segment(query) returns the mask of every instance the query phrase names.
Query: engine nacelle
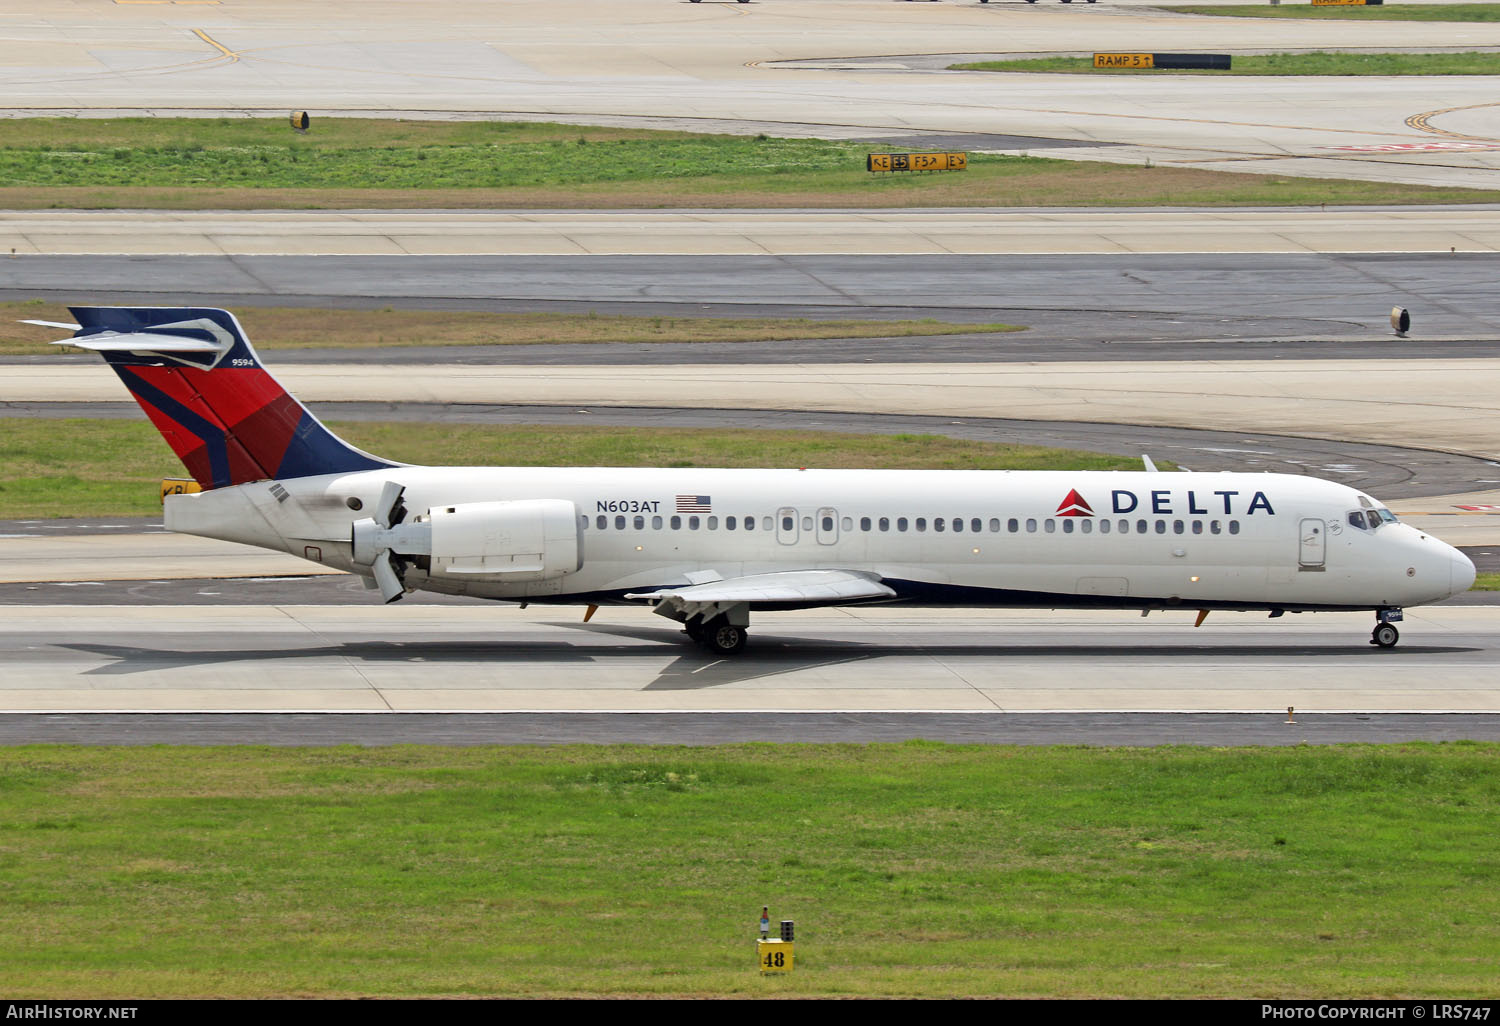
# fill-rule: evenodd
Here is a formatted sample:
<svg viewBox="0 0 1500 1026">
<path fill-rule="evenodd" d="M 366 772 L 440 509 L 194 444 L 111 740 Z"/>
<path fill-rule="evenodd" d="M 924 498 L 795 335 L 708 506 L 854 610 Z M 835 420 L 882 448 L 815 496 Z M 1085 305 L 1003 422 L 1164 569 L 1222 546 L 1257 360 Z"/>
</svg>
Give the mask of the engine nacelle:
<svg viewBox="0 0 1500 1026">
<path fill-rule="evenodd" d="M 430 529 L 430 575 L 522 582 L 549 580 L 580 570 L 583 560 L 581 529 L 576 506 L 572 501 L 551 499 L 483 502 L 431 507 L 427 518 Z"/>
</svg>

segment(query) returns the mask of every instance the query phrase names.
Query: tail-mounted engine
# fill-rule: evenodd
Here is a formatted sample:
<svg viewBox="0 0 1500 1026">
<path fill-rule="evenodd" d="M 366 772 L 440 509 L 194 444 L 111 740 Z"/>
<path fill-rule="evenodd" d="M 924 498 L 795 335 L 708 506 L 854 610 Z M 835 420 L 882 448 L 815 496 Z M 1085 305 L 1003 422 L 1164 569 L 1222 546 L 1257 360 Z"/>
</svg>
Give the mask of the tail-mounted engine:
<svg viewBox="0 0 1500 1026">
<path fill-rule="evenodd" d="M 433 577 L 521 583 L 553 579 L 581 569 L 583 553 L 576 505 L 568 500 L 532 500 L 481 502 L 434 507 L 407 522 L 403 500 L 404 486 L 391 482 L 386 485 L 372 517 L 354 521 L 351 528 L 352 562 L 371 567 L 384 601 L 393 603 L 405 593 L 404 577 L 414 563 Z"/>
</svg>

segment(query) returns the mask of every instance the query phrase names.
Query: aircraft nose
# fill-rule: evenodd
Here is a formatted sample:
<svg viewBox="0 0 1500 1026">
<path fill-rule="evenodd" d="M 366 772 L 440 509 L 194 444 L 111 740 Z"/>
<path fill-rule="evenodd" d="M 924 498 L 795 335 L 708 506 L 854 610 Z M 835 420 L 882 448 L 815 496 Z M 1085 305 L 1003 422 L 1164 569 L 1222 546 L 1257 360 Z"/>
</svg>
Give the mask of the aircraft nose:
<svg viewBox="0 0 1500 1026">
<path fill-rule="evenodd" d="M 1458 594 L 1467 591 L 1474 584 L 1476 577 L 1476 569 L 1474 563 L 1462 552 L 1455 548 L 1451 552 L 1451 584 L 1452 594 Z"/>
</svg>

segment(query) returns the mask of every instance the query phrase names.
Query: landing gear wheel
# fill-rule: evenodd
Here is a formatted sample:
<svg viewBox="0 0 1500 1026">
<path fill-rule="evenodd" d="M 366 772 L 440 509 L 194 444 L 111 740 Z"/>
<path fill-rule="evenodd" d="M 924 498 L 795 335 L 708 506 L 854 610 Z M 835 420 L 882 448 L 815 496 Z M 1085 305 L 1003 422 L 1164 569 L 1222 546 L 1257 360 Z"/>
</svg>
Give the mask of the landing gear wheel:
<svg viewBox="0 0 1500 1026">
<path fill-rule="evenodd" d="M 1381 648 L 1390 648 L 1395 646 L 1399 639 L 1399 631 L 1393 624 L 1383 623 L 1376 626 L 1371 635 L 1370 643 Z"/>
<path fill-rule="evenodd" d="M 703 642 L 711 652 L 723 656 L 736 655 L 745 648 L 749 634 L 745 628 L 725 623 L 719 623 L 708 628 L 704 633 Z"/>
</svg>

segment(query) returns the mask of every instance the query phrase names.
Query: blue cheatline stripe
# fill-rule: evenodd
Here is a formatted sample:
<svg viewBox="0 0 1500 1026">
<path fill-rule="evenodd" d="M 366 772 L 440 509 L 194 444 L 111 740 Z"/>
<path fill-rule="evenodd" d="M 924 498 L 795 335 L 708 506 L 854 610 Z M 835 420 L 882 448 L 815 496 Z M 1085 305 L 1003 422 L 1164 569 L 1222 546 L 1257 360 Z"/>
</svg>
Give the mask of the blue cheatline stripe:
<svg viewBox="0 0 1500 1026">
<path fill-rule="evenodd" d="M 224 487 L 232 484 L 227 449 L 227 435 L 223 429 L 193 412 L 176 400 L 143 381 L 125 366 L 111 364 L 132 394 L 147 401 L 200 439 L 205 445 L 209 460 L 213 488 Z"/>
</svg>

